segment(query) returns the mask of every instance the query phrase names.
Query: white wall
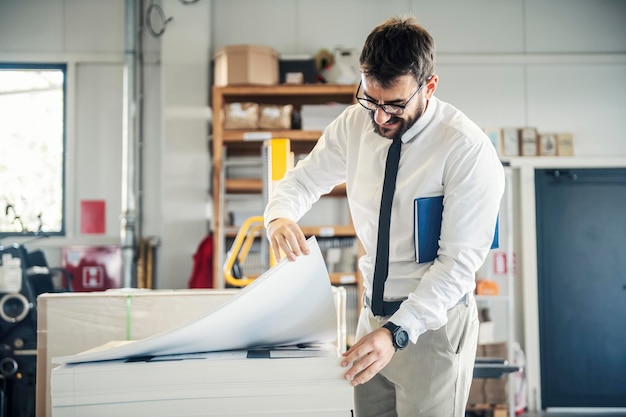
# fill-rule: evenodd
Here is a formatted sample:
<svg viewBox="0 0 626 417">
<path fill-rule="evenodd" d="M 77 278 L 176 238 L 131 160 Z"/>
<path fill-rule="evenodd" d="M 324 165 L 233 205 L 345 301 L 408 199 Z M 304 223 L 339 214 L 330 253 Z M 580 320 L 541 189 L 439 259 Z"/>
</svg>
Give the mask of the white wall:
<svg viewBox="0 0 626 417">
<path fill-rule="evenodd" d="M 626 3 L 620 0 L 550 0 L 503 1 L 483 0 L 474 1 L 372 0 L 272 0 L 260 2 L 253 0 L 213 0 L 213 50 L 229 44 L 252 43 L 270 45 L 282 54 L 314 54 L 322 48 L 331 50 L 337 46 L 360 48 L 372 27 L 393 15 L 411 11 L 432 34 L 438 49 L 439 97 L 456 105 L 482 126 L 536 126 L 540 132 L 557 131 L 572 132 L 575 137 L 576 156 L 626 155 L 626 141 L 622 139 L 626 128 L 626 117 L 622 117 L 626 104 Z"/>
<path fill-rule="evenodd" d="M 66 223 L 67 239 L 51 239 L 34 243 L 54 248 L 66 244 L 113 244 L 119 241 L 119 215 L 121 210 L 122 100 L 124 28 L 124 2 L 120 0 L 110 2 L 55 0 L 29 0 L 22 2 L 0 1 L 0 62 L 19 62 L 68 63 L 66 104 L 68 108 L 66 123 Z M 80 236 L 79 206 L 82 199 L 101 199 L 106 201 L 106 234 L 102 236 Z M 60 256 L 58 251 L 50 250 L 50 263 L 58 265 Z"/>
<path fill-rule="evenodd" d="M 157 177 L 161 196 L 158 206 L 161 214 L 160 224 L 154 228 L 162 241 L 160 256 L 161 262 L 158 283 L 159 288 L 186 288 L 192 267 L 193 255 L 198 245 L 208 232 L 207 205 L 210 172 L 209 167 L 208 127 L 210 112 L 208 105 L 209 51 L 209 1 L 186 6 L 177 0 L 165 0 L 162 5 L 168 14 L 174 17 L 162 38 L 161 71 L 162 103 L 162 124 L 160 157 L 161 169 Z"/>
<path fill-rule="evenodd" d="M 28 246 L 45 248 L 51 265 L 61 265 L 60 247 L 68 245 L 119 244 L 122 191 L 122 126 L 125 8 L 125 0 L 28 0 L 17 2 L 0 0 L 0 62 L 64 62 L 68 64 L 66 140 L 66 237 L 35 241 Z M 156 39 L 144 32 L 144 133 L 143 236 L 157 236 L 161 239 L 158 287 L 163 288 L 185 288 L 191 271 L 192 257 L 198 243 L 207 233 L 206 204 L 209 180 L 209 157 L 207 149 L 208 82 L 209 18 L 210 1 L 186 6 L 176 0 L 164 0 L 162 4 L 168 17 L 174 17 L 162 38 Z M 106 201 L 106 231 L 104 235 L 80 235 L 80 200 L 97 199 Z M 161 23 L 153 12 L 154 25 Z"/>
</svg>

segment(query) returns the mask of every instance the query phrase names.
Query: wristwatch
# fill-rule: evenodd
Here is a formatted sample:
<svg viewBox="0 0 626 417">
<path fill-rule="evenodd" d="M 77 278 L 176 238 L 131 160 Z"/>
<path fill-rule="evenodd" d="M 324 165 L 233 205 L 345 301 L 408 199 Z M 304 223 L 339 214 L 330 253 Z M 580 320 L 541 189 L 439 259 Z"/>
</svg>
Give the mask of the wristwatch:
<svg viewBox="0 0 626 417">
<path fill-rule="evenodd" d="M 392 335 L 392 339 L 393 345 L 396 351 L 404 349 L 408 345 L 409 341 L 409 336 L 406 330 L 399 326 L 391 322 L 387 322 L 382 326 L 390 331 Z"/>
</svg>

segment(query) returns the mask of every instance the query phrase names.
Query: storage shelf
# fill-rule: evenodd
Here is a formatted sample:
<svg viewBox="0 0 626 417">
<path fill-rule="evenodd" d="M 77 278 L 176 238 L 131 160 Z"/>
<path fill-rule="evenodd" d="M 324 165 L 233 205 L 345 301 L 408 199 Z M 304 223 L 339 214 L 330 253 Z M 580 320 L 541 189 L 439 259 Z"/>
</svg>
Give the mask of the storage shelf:
<svg viewBox="0 0 626 417">
<path fill-rule="evenodd" d="M 308 154 L 324 132 L 320 129 L 307 130 L 295 129 L 224 129 L 222 108 L 229 103 L 244 102 L 253 102 L 261 104 L 291 104 L 296 111 L 304 105 L 311 105 L 333 103 L 354 104 L 357 85 L 321 84 L 304 84 L 302 85 L 242 85 L 212 86 L 213 130 L 211 141 L 213 177 L 212 184 L 214 214 L 213 219 L 213 228 L 215 232 L 213 272 L 214 285 L 217 289 L 224 285 L 222 267 L 227 250 L 226 243 L 237 235 L 239 227 L 226 224 L 225 201 L 232 202 L 252 196 L 260 197 L 263 192 L 263 180 L 259 178 L 236 178 L 228 177 L 227 167 L 244 166 L 244 163 L 229 164 L 228 158 L 247 157 L 261 157 L 263 144 L 265 140 L 284 138 L 289 139 L 291 152 L 297 157 Z M 302 230 L 306 236 L 331 237 L 357 237 L 353 225 L 337 225 L 303 226 Z M 331 282 L 336 285 L 353 284 L 357 285 L 359 294 L 363 293 L 360 274 L 356 270 L 331 274 Z M 344 184 L 334 188 L 326 197 L 346 197 L 346 189 Z M 257 232 L 257 239 L 265 239 L 265 230 Z M 245 165 L 257 166 L 246 161 Z"/>
<path fill-rule="evenodd" d="M 600 156 L 578 157 L 574 156 L 572 157 L 503 157 L 502 161 L 515 168 L 532 168 L 530 169 L 541 168 L 555 169 L 562 168 L 619 168 L 626 167 L 626 157 L 620 156 Z"/>
<path fill-rule="evenodd" d="M 357 278 L 355 272 L 337 272 L 335 273 L 329 273 L 329 278 L 332 285 L 357 285 Z M 246 274 L 245 277 L 249 279 L 255 279 L 259 277 L 259 275 L 250 275 Z"/>
<path fill-rule="evenodd" d="M 225 180 L 225 191 L 228 195 L 229 193 L 236 194 L 246 194 L 248 193 L 253 194 L 260 193 L 263 187 L 262 180 L 257 178 L 230 178 Z"/>
<path fill-rule="evenodd" d="M 301 228 L 303 232 L 307 237 L 311 236 L 328 237 L 351 237 L 355 236 L 355 231 L 353 225 L 329 225 L 327 226 L 302 226 Z M 224 234 L 226 238 L 235 238 L 239 230 L 239 226 L 224 226 Z M 260 232 L 256 236 L 263 236 Z"/>
<path fill-rule="evenodd" d="M 214 87 L 213 91 L 225 96 L 243 96 L 247 97 L 252 96 L 262 96 L 266 95 L 275 96 L 319 96 L 323 97 L 327 100 L 336 95 L 341 97 L 345 102 L 345 96 L 356 92 L 356 85 L 351 84 L 347 85 L 317 83 L 319 84 L 303 84 L 297 85 L 293 84 L 273 85 L 269 86 L 261 85 L 235 85 L 218 87 Z"/>
<path fill-rule="evenodd" d="M 338 272 L 334 273 L 329 273 L 331 284 L 336 285 L 348 285 L 357 284 L 357 275 L 353 272 Z"/>
<path fill-rule="evenodd" d="M 355 231 L 353 225 L 330 225 L 326 226 L 302 226 L 301 228 L 303 232 L 306 236 L 313 236 L 313 235 L 321 237 L 350 237 L 355 236 Z"/>
<path fill-rule="evenodd" d="M 475 299 L 478 301 L 508 301 L 509 299 L 510 298 L 506 295 L 475 295 Z"/>
<path fill-rule="evenodd" d="M 259 142 L 265 140 L 276 138 L 286 138 L 292 141 L 317 141 L 323 132 L 320 130 L 300 130 L 296 129 L 290 130 L 231 130 L 224 130 L 223 135 L 223 143 L 242 142 Z"/>
<path fill-rule="evenodd" d="M 263 186 L 262 180 L 257 178 L 229 178 L 225 180 L 225 192 L 228 194 L 257 194 L 262 192 Z M 325 196 L 346 196 L 346 189 L 345 184 L 340 184 Z"/>
</svg>

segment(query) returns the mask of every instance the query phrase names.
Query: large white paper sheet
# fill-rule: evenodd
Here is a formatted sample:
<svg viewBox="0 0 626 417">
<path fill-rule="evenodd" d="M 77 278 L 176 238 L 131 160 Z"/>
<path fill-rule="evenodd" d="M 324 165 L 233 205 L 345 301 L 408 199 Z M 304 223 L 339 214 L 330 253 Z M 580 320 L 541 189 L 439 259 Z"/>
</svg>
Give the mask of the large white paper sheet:
<svg viewBox="0 0 626 417">
<path fill-rule="evenodd" d="M 74 355 L 54 358 L 51 362 L 59 364 L 111 360 L 135 357 L 180 354 L 199 352 L 247 349 L 256 347 L 331 342 L 337 338 L 337 325 L 335 305 L 327 269 L 315 237 L 308 239 L 310 254 L 301 256 L 294 262 L 284 259 L 235 295 L 225 303 L 195 320 L 176 329 L 147 338 L 103 349 L 95 349 Z"/>
</svg>

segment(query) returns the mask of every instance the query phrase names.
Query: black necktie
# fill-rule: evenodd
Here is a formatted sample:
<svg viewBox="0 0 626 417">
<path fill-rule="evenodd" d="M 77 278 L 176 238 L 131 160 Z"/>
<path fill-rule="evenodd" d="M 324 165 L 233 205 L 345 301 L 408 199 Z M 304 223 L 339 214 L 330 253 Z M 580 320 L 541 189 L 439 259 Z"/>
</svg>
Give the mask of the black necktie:
<svg viewBox="0 0 626 417">
<path fill-rule="evenodd" d="M 389 244 L 390 236 L 390 222 L 392 203 L 396 185 L 396 180 L 401 147 L 401 139 L 395 138 L 391 144 L 387 155 L 380 209 L 377 242 L 377 247 L 373 279 L 372 302 L 372 312 L 377 316 L 385 316 L 393 313 L 385 310 L 385 305 L 383 298 L 385 283 L 388 273 Z"/>
</svg>

